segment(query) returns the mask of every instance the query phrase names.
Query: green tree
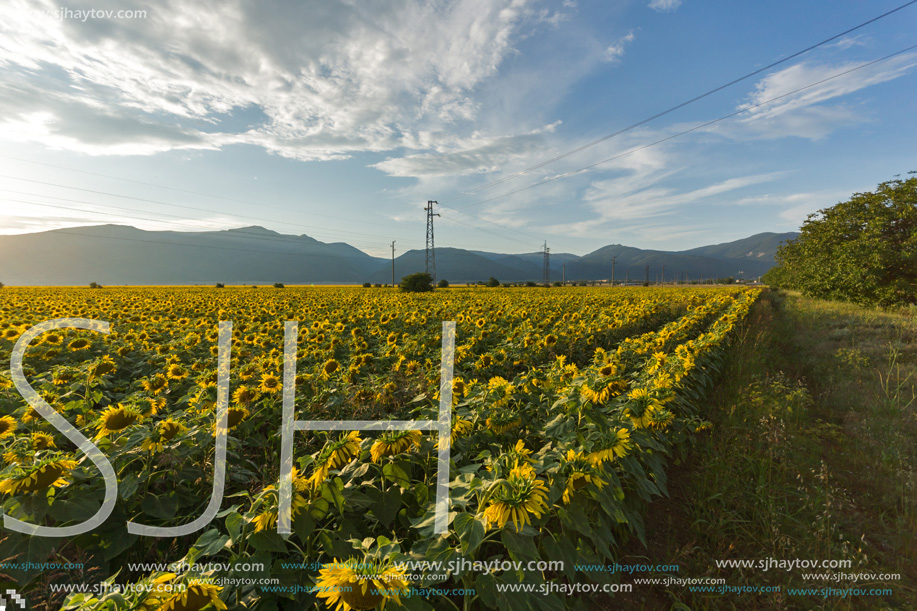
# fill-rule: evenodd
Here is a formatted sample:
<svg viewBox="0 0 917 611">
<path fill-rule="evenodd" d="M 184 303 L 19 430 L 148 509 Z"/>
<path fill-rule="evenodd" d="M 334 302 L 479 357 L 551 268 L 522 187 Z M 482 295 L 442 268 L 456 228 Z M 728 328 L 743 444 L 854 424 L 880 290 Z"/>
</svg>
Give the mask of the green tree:
<svg viewBox="0 0 917 611">
<path fill-rule="evenodd" d="M 797 289 L 807 296 L 848 301 L 862 305 L 886 307 L 897 304 L 917 303 L 917 176 L 904 180 L 897 179 L 881 183 L 874 192 L 854 194 L 851 199 L 808 216 L 796 239 L 781 246 L 777 254 L 775 267 L 764 276 L 763 280 L 772 285 Z"/>
<path fill-rule="evenodd" d="M 444 279 L 441 279 L 437 284 L 438 289 L 439 288 L 448 288 L 449 284 L 448 280 Z"/>
<path fill-rule="evenodd" d="M 433 290 L 433 279 L 430 274 L 423 272 L 411 274 L 402 278 L 399 287 L 402 292 L 425 292 Z"/>
<path fill-rule="evenodd" d="M 490 277 L 487 282 L 486 285 L 488 287 L 496 287 L 500 286 L 500 282 L 494 277 Z"/>
</svg>

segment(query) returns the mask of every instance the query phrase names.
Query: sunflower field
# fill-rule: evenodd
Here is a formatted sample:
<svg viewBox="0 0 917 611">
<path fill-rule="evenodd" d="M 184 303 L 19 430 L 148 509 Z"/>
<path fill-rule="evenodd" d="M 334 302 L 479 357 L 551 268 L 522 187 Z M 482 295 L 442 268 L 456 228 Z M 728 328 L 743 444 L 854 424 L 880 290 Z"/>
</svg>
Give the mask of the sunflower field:
<svg viewBox="0 0 917 611">
<path fill-rule="evenodd" d="M 38 537 L 2 528 L 0 588 L 15 585 L 35 608 L 76 610 L 329 609 L 595 609 L 593 598 L 560 596 L 556 590 L 508 591 L 506 584 L 563 584 L 618 581 L 613 573 L 575 571 L 574 564 L 615 563 L 620 544 L 629 537 L 643 538 L 645 504 L 666 492 L 665 464 L 673 449 L 707 427 L 702 397 L 715 381 L 731 331 L 745 316 L 759 292 L 757 288 L 451 289 L 422 294 L 353 287 L 223 288 L 132 287 L 97 290 L 70 288 L 4 288 L 0 300 L 0 500 L 5 515 L 32 524 L 59 527 L 84 522 L 98 511 L 105 495 L 104 481 L 94 463 L 18 393 L 9 368 L 18 337 L 40 322 L 72 316 L 109 322 L 110 333 L 73 329 L 44 332 L 30 344 L 23 362 L 25 377 L 38 394 L 108 458 L 119 481 L 115 508 L 100 527 L 73 537 Z M 297 431 L 294 439 L 292 535 L 278 534 L 284 321 L 299 321 L 295 386 L 296 420 L 435 420 L 438 415 L 442 321 L 456 321 L 448 524 L 445 535 L 433 532 L 438 438 L 433 431 Z M 190 523 L 205 511 L 214 489 L 218 322 L 232 321 L 226 479 L 220 513 L 198 532 L 182 537 L 144 537 L 128 532 L 126 522 L 165 527 Z M 549 570 L 441 570 L 458 562 L 552 561 Z M 89 590 L 62 589 L 60 584 L 84 584 Z"/>
</svg>

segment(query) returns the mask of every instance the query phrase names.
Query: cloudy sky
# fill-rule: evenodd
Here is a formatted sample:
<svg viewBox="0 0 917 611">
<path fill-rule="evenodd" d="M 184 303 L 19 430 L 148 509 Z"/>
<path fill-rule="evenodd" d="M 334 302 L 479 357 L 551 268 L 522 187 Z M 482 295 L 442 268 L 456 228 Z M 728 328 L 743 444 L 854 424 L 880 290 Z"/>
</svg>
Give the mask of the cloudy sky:
<svg viewBox="0 0 917 611">
<path fill-rule="evenodd" d="M 506 252 L 534 252 L 546 241 L 552 251 L 584 254 L 611 242 L 672 251 L 738 239 L 761 231 L 795 231 L 808 214 L 917 168 L 917 77 L 917 4 L 618 135 L 606 137 L 898 7 L 905 0 L 781 0 L 741 3 L 724 0 L 422 0 L 293 2 L 220 0 L 198 2 L 2 1 L 0 9 L 0 234 L 109 223 L 176 232 L 260 225 L 287 234 L 306 234 L 326 242 L 344 241 L 378 256 L 424 246 L 426 200 L 438 200 L 437 245 Z"/>
</svg>

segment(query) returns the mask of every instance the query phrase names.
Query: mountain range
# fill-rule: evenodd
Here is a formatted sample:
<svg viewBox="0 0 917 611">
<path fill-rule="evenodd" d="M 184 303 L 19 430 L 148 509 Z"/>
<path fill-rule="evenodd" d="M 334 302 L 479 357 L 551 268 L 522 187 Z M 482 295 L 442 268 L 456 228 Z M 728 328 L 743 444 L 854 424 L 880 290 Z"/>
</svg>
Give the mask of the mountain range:
<svg viewBox="0 0 917 611">
<path fill-rule="evenodd" d="M 149 231 L 121 225 L 98 225 L 25 234 L 0 236 L 0 281 L 7 285 L 85 285 L 93 281 L 103 285 L 258 284 L 281 282 L 288 284 L 319 284 L 391 283 L 391 259 L 374 257 L 344 242 L 324 243 L 305 235 L 287 235 L 256 226 L 218 231 L 191 232 Z M 582 256 L 564 253 L 550 254 L 550 280 L 587 281 L 610 279 L 614 260 L 615 280 L 643 281 L 646 274 L 655 282 L 665 268 L 665 280 L 731 277 L 757 278 L 772 266 L 778 245 L 799 235 L 794 233 L 760 233 L 741 240 L 680 251 L 647 250 L 615 244 L 609 245 Z M 435 248 L 437 279 L 447 278 L 451 283 L 476 282 L 494 276 L 502 282 L 542 281 L 544 253 L 505 254 L 452 248 Z M 412 249 L 395 258 L 396 283 L 404 275 L 425 270 L 425 251 Z"/>
</svg>

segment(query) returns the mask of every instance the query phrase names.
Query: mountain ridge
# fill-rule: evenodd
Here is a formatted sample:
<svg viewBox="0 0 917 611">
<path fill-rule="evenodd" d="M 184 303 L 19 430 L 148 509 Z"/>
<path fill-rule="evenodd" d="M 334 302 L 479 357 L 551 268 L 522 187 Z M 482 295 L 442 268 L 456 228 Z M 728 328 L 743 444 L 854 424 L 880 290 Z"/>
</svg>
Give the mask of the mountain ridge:
<svg viewBox="0 0 917 611">
<path fill-rule="evenodd" d="M 257 226 L 193 232 L 149 231 L 126 225 L 107 224 L 0 236 L 0 281 L 8 285 L 80 285 L 97 282 L 103 285 L 202 284 L 261 284 L 279 282 L 291 284 L 351 284 L 391 282 L 391 260 L 370 255 L 344 242 L 324 243 L 309 236 L 284 234 Z M 581 256 L 561 252 L 550 256 L 550 280 L 589 281 L 610 279 L 613 260 L 616 280 L 643 281 L 649 265 L 651 281 L 656 281 L 665 267 L 665 281 L 730 276 L 756 278 L 772 266 L 778 244 L 799 234 L 765 232 L 738 240 L 681 251 L 646 250 L 613 243 Z M 539 252 L 513 254 L 440 247 L 436 249 L 436 276 L 454 283 L 475 282 L 493 276 L 504 282 L 541 281 L 543 277 L 543 254 Z M 395 258 L 396 283 L 404 275 L 425 269 L 425 251 L 412 249 Z"/>
</svg>

